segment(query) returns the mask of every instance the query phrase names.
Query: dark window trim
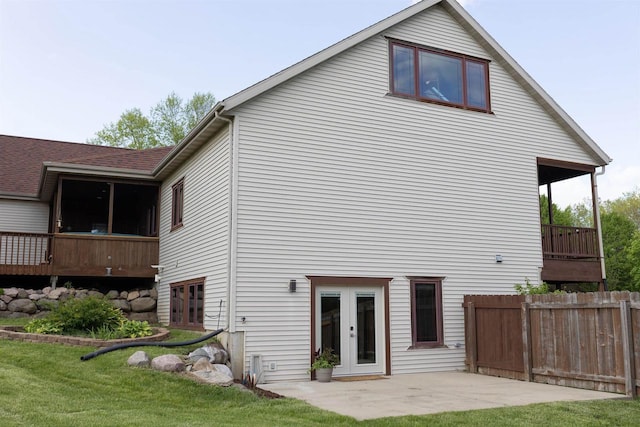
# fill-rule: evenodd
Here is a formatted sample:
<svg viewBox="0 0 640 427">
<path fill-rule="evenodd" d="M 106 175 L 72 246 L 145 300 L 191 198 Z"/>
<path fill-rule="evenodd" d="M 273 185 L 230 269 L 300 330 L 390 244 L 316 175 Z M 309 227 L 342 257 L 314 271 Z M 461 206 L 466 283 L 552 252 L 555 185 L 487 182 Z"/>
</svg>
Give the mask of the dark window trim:
<svg viewBox="0 0 640 427">
<path fill-rule="evenodd" d="M 170 290 L 169 297 L 170 299 L 169 322 L 171 326 L 178 327 L 185 329 L 204 330 L 204 312 L 205 290 L 205 278 L 203 277 L 198 278 L 170 284 Z M 202 311 L 203 319 L 201 324 L 197 322 L 193 323 L 188 323 L 188 311 L 189 307 L 188 290 L 190 286 L 196 286 L 198 285 L 202 285 L 203 294 L 202 295 Z M 184 297 L 182 314 L 183 314 L 182 322 L 174 322 L 172 318 L 174 305 L 172 292 L 174 288 L 178 288 L 183 287 L 183 293 Z M 194 316 L 197 320 L 198 315 L 197 308 L 197 304 L 195 304 L 196 310 Z"/>
<path fill-rule="evenodd" d="M 389 42 L 389 93 L 394 96 L 416 100 L 422 102 L 437 104 L 468 110 L 488 113 L 492 115 L 490 97 L 489 60 L 473 56 L 436 48 L 390 38 L 387 38 Z M 462 80 L 463 102 L 462 104 L 423 97 L 419 96 L 419 51 L 423 51 L 436 54 L 457 58 L 462 61 Z M 395 91 L 394 86 L 395 77 L 394 72 L 394 61 L 393 46 L 395 45 L 413 49 L 414 55 L 414 91 L 416 95 L 409 94 Z M 479 63 L 485 66 L 485 90 L 486 108 L 481 108 L 469 105 L 467 105 L 467 80 L 466 63 L 468 62 Z"/>
<path fill-rule="evenodd" d="M 412 349 L 420 349 L 441 347 L 444 345 L 443 322 L 442 291 L 442 286 L 443 278 L 437 277 L 415 277 L 410 279 L 411 320 L 412 340 Z M 434 284 L 436 289 L 436 327 L 437 341 L 421 342 L 416 341 L 416 312 L 415 289 L 416 284 Z"/>
<path fill-rule="evenodd" d="M 314 352 L 316 351 L 315 346 L 316 339 L 315 332 L 315 326 L 317 321 L 315 309 L 316 305 L 316 287 L 320 286 L 361 287 L 382 287 L 384 296 L 384 312 L 385 320 L 384 324 L 385 332 L 385 355 L 386 359 L 385 370 L 385 375 L 391 375 L 391 365 L 390 304 L 389 287 L 393 278 L 371 277 L 351 277 L 329 276 L 306 276 L 310 283 L 311 292 L 310 299 L 311 306 L 310 363 L 313 363 Z M 312 372 L 312 379 L 315 379 L 315 372 Z"/>
<path fill-rule="evenodd" d="M 184 177 L 172 185 L 172 200 L 171 223 L 171 232 L 183 226 L 184 202 Z"/>
</svg>

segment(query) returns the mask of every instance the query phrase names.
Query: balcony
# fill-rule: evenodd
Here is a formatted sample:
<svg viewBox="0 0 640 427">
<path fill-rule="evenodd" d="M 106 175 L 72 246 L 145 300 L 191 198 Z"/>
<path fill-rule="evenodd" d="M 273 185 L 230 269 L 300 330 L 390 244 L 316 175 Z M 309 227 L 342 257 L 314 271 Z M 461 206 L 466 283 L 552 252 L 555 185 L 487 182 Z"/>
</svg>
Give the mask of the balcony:
<svg viewBox="0 0 640 427">
<path fill-rule="evenodd" d="M 159 263 L 159 242 L 157 237 L 150 237 L 123 235 L 103 235 L 62 233 L 58 234 L 14 233 L 0 232 L 0 275 L 43 275 L 97 277 L 111 276 L 116 277 L 129 277 L 152 278 L 156 272 L 150 265 Z"/>
<path fill-rule="evenodd" d="M 602 278 L 598 240 L 597 229 L 593 228 L 550 225 L 544 224 L 542 228 L 542 238 L 543 260 L 542 280 L 549 282 L 599 282 Z"/>
</svg>

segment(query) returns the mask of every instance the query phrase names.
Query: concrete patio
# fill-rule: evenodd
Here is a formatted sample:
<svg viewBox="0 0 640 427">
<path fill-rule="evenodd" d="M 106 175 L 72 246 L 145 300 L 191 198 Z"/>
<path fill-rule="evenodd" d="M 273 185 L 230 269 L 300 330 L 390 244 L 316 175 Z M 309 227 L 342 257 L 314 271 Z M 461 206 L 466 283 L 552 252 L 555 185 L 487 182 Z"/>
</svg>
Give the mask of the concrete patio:
<svg viewBox="0 0 640 427">
<path fill-rule="evenodd" d="M 590 400 L 624 398 L 624 395 L 527 382 L 462 372 L 443 372 L 437 373 L 402 375 L 395 375 L 375 380 L 351 381 L 333 381 L 329 383 L 320 383 L 316 381 L 261 384 L 260 388 L 274 392 L 284 396 L 303 400 L 314 406 L 361 420 L 385 417 L 428 414 L 442 412 L 514 406 L 545 402 Z"/>
</svg>

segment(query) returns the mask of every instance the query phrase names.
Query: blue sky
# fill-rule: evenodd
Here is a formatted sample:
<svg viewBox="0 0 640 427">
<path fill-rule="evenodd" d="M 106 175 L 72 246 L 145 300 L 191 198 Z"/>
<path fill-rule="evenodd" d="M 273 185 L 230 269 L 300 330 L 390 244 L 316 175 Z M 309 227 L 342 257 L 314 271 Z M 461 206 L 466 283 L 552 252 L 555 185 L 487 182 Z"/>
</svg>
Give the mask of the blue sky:
<svg viewBox="0 0 640 427">
<path fill-rule="evenodd" d="M 222 99 L 412 4 L 412 0 L 160 0 L 0 0 L 0 133 L 58 140 L 84 142 L 109 122 L 116 121 L 124 110 L 138 106 L 145 112 L 172 91 L 187 99 L 195 92 L 208 91 Z M 614 160 L 600 181 L 600 197 L 611 200 L 640 186 L 640 0 L 468 0 L 461 2 L 467 10 L 574 119 Z M 580 181 L 555 189 L 558 203 L 577 203 L 590 194 L 587 180 Z"/>
</svg>

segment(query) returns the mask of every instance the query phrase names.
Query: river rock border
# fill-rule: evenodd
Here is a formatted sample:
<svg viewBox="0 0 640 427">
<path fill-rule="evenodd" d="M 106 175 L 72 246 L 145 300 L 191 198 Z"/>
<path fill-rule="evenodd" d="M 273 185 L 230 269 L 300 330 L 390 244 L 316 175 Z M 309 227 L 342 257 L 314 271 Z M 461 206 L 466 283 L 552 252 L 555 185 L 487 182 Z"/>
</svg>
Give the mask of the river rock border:
<svg viewBox="0 0 640 427">
<path fill-rule="evenodd" d="M 45 316 L 52 307 L 69 298 L 82 298 L 90 296 L 106 297 L 113 305 L 121 310 L 129 320 L 146 321 L 153 324 L 158 322 L 156 310 L 157 306 L 157 289 L 139 289 L 128 291 L 120 291 L 112 290 L 104 294 L 96 290 L 91 290 L 60 287 L 56 288 L 48 287 L 36 290 L 11 287 L 12 288 L 2 288 L 0 294 L 0 318 L 14 318 L 31 317 L 35 318 Z"/>
<path fill-rule="evenodd" d="M 3 338 L 20 341 L 38 343 L 55 343 L 76 346 L 103 347 L 108 347 L 117 344 L 139 342 L 156 342 L 166 340 L 170 334 L 170 330 L 163 328 L 153 328 L 154 335 L 146 337 L 136 338 L 105 340 L 59 335 L 50 335 L 30 333 L 24 332 L 24 328 L 20 326 L 0 326 L 0 338 Z"/>
</svg>

